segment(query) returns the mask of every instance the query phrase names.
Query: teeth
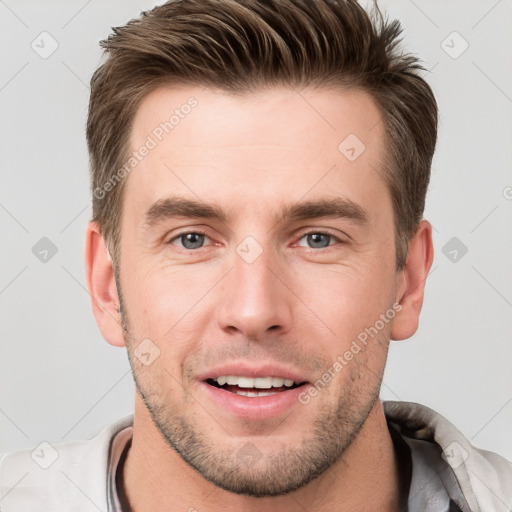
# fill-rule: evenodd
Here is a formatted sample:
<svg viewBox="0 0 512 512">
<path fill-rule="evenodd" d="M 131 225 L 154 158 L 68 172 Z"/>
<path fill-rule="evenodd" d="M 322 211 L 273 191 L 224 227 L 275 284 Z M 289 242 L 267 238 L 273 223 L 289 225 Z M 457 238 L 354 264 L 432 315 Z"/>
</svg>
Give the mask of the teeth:
<svg viewBox="0 0 512 512">
<path fill-rule="evenodd" d="M 275 392 L 263 392 L 245 391 L 239 390 L 235 392 L 235 393 L 242 396 L 251 397 L 259 397 L 268 396 L 276 394 Z"/>
<path fill-rule="evenodd" d="M 290 387 L 294 385 L 294 381 L 290 379 L 286 379 L 275 377 L 258 377 L 254 378 L 248 377 L 227 375 L 229 376 L 220 376 L 214 379 L 221 386 L 226 384 L 231 385 L 235 385 L 241 388 L 271 389 L 273 387 L 277 388 L 285 386 Z M 263 396 L 262 393 L 256 396 Z"/>
<path fill-rule="evenodd" d="M 272 387 L 282 387 L 284 382 L 284 379 L 280 378 L 272 378 L 271 381 L 272 381 L 271 383 Z"/>
<path fill-rule="evenodd" d="M 233 383 L 234 385 L 238 385 L 238 387 L 247 388 L 254 388 L 255 386 L 255 380 L 254 378 L 244 377 L 228 377 L 228 379 L 232 378 L 237 380 L 236 384 Z M 228 381 L 229 385 L 231 382 Z"/>
</svg>

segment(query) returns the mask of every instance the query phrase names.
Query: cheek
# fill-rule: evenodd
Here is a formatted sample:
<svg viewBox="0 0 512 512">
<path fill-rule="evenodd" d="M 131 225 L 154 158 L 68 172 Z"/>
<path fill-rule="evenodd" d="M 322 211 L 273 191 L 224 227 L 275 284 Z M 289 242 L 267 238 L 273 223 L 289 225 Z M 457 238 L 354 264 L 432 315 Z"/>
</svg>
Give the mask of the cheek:
<svg viewBox="0 0 512 512">
<path fill-rule="evenodd" d="M 316 314 L 321 322 L 313 320 L 299 329 L 304 333 L 309 331 L 317 341 L 317 349 L 326 355 L 331 364 L 323 370 L 322 378 L 332 382 L 324 399 L 334 405 L 341 395 L 349 397 L 365 393 L 372 395 L 380 383 L 387 355 L 387 350 L 392 320 L 396 314 L 392 304 L 393 281 L 376 265 L 373 270 L 338 268 L 336 273 L 317 272 L 313 275 L 309 275 L 302 295 L 307 298 L 306 289 L 315 290 L 305 302 Z M 319 332 L 323 330 L 323 323 L 330 328 L 326 336 L 319 336 Z"/>
<path fill-rule="evenodd" d="M 197 306 L 207 291 L 215 281 L 214 276 L 209 272 L 200 273 L 196 267 L 193 271 L 184 267 L 179 269 L 154 266 L 145 273 L 140 264 L 131 268 L 138 269 L 127 280 L 126 304 L 134 327 L 146 331 L 159 338 L 164 337 L 174 331 L 197 311 Z"/>
<path fill-rule="evenodd" d="M 393 273 L 387 271 L 377 262 L 370 262 L 357 266 L 342 265 L 319 267 L 313 270 L 309 267 L 308 272 L 297 272 L 295 280 L 299 296 L 306 307 L 310 309 L 329 329 L 331 336 L 336 339 L 337 349 L 341 349 L 364 329 L 371 326 L 391 307 L 394 288 Z"/>
<path fill-rule="evenodd" d="M 158 359 L 148 370 L 140 369 L 141 375 L 146 375 L 154 381 L 160 379 L 169 382 L 164 386 L 170 389 L 182 384 L 184 362 L 188 360 L 191 353 L 199 349 L 205 339 L 208 325 L 213 315 L 215 296 L 214 290 L 208 293 L 219 279 L 213 269 L 183 268 L 178 269 L 153 266 L 151 270 L 144 272 L 139 262 L 137 273 L 128 277 L 126 286 L 127 292 L 126 308 L 128 315 L 130 335 L 133 340 L 131 349 L 132 353 L 140 340 L 151 339 L 160 351 Z"/>
</svg>

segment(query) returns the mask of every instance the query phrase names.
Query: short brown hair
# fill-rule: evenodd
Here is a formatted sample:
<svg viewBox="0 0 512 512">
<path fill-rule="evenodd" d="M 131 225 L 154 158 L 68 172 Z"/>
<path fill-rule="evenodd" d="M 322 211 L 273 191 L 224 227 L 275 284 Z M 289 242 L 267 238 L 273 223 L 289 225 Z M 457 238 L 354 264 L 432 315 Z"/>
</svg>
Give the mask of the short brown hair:
<svg viewBox="0 0 512 512">
<path fill-rule="evenodd" d="M 129 154 L 129 138 L 134 117 L 142 99 L 163 84 L 205 85 L 234 93 L 246 93 L 277 85 L 357 88 L 368 92 L 379 108 L 385 124 L 387 160 L 383 174 L 390 190 L 394 212 L 397 269 L 404 268 L 408 244 L 422 218 L 437 134 L 437 105 L 431 89 L 419 73 L 423 69 L 416 58 L 400 50 L 401 25 L 397 20 L 390 22 L 384 19 L 376 4 L 370 15 L 354 0 L 172 0 L 117 28 L 102 44 L 107 58 L 92 76 L 87 135 L 90 156 L 93 199 L 93 220 L 97 221 L 115 263 L 119 261 L 120 225 L 124 179 L 113 183 Z"/>
</svg>

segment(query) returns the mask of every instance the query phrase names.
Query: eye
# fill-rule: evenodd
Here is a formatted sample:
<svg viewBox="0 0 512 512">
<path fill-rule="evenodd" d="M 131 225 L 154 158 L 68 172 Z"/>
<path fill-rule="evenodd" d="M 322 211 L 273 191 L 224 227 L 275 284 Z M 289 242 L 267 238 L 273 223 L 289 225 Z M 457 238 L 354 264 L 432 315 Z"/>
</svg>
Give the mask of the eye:
<svg viewBox="0 0 512 512">
<path fill-rule="evenodd" d="M 310 232 L 312 233 L 307 233 L 302 236 L 298 244 L 300 246 L 305 246 L 311 248 L 324 248 L 329 246 L 333 243 L 339 241 L 337 238 L 332 235 L 326 233 L 318 232 Z M 301 241 L 305 240 L 306 245 Z"/>
<path fill-rule="evenodd" d="M 178 245 L 178 246 L 188 250 L 192 250 L 201 248 L 205 245 L 205 240 L 209 240 L 205 233 L 197 232 L 186 232 L 188 233 L 183 233 L 175 237 L 168 242 L 169 244 Z"/>
</svg>

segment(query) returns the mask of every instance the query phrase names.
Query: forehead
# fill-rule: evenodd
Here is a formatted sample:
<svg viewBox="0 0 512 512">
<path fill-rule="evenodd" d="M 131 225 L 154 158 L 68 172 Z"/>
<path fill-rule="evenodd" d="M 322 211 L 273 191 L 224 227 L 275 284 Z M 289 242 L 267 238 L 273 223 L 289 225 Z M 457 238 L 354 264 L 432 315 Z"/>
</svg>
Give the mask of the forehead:
<svg viewBox="0 0 512 512">
<path fill-rule="evenodd" d="M 155 90 L 143 100 L 134 119 L 130 140 L 134 166 L 128 177 L 124 200 L 133 208 L 140 209 L 166 195 L 179 195 L 193 199 L 207 197 L 211 200 L 240 202 L 240 207 L 248 207 L 252 201 L 261 205 L 296 200 L 305 195 L 357 193 L 368 198 L 386 187 L 380 175 L 384 149 L 384 131 L 379 111 L 369 94 L 359 90 L 307 89 L 299 90 L 283 87 L 239 95 L 197 87 L 169 87 Z"/>
</svg>

